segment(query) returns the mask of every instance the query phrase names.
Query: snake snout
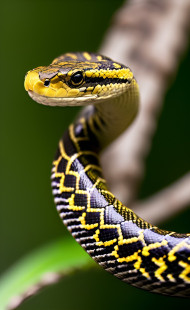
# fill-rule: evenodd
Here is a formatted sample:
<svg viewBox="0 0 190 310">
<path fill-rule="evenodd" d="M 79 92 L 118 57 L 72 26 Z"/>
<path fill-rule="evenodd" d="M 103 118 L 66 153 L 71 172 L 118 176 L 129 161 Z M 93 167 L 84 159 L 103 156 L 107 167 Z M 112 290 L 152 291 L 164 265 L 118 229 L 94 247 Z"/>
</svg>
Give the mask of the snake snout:
<svg viewBox="0 0 190 310">
<path fill-rule="evenodd" d="M 24 86 L 26 91 L 35 93 L 35 94 L 47 97 L 59 97 L 59 92 L 63 96 L 65 96 L 67 92 L 64 88 L 63 82 L 60 81 L 53 77 L 56 75 L 49 75 L 48 77 L 43 74 L 42 69 L 40 72 L 40 68 L 35 69 L 37 70 L 32 70 L 27 73 L 25 77 L 25 79 Z"/>
<path fill-rule="evenodd" d="M 37 72 L 33 71 L 28 71 L 25 77 L 24 86 L 26 91 L 32 90 L 33 92 L 34 86 L 36 83 L 37 82 L 39 81 L 39 76 Z"/>
</svg>

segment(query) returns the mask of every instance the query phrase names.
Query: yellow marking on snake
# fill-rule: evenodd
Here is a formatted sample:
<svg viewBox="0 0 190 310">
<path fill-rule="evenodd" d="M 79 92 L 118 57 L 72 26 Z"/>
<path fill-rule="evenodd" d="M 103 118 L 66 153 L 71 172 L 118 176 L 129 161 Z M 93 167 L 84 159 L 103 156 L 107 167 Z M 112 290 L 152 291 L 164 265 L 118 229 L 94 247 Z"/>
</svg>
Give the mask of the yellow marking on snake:
<svg viewBox="0 0 190 310">
<path fill-rule="evenodd" d="M 170 281 L 172 282 L 176 282 L 176 281 L 172 274 L 168 274 L 167 276 Z"/>
<path fill-rule="evenodd" d="M 85 52 L 84 51 L 83 56 L 87 59 L 85 60 L 90 61 L 91 59 L 91 57 L 89 53 Z"/>
<path fill-rule="evenodd" d="M 181 262 L 180 260 L 179 265 L 185 269 L 180 273 L 179 277 L 184 280 L 186 281 L 184 282 L 190 283 L 190 264 L 186 263 L 182 261 Z"/>
<path fill-rule="evenodd" d="M 164 240 L 160 243 L 158 242 L 150 244 L 149 245 L 144 247 L 142 251 L 142 255 L 147 256 L 151 255 L 150 254 L 150 253 L 149 251 L 153 249 L 156 249 L 157 248 L 168 244 L 167 240 Z"/>
<path fill-rule="evenodd" d="M 175 246 L 173 248 L 169 253 L 168 256 L 168 260 L 171 262 L 176 260 L 177 258 L 175 254 L 175 253 L 179 252 L 180 249 L 185 248 L 189 249 L 190 251 L 190 246 L 185 240 L 181 242 Z"/>
<path fill-rule="evenodd" d="M 160 267 L 155 271 L 155 275 L 158 279 L 159 280 L 162 282 L 165 282 L 165 279 L 162 277 L 162 273 L 168 268 L 164 260 L 164 257 L 159 257 L 161 258 L 157 259 L 154 257 L 153 256 L 152 261 L 158 266 Z"/>
</svg>

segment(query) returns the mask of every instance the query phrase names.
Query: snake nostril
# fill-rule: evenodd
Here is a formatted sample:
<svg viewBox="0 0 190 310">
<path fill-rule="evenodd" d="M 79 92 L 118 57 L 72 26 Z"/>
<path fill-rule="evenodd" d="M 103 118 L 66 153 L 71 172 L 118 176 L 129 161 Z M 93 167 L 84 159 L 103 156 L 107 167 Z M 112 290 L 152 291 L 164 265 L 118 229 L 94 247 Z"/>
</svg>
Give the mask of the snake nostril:
<svg viewBox="0 0 190 310">
<path fill-rule="evenodd" d="M 48 79 L 47 78 L 44 82 L 44 86 L 47 87 L 50 85 L 50 80 Z"/>
</svg>

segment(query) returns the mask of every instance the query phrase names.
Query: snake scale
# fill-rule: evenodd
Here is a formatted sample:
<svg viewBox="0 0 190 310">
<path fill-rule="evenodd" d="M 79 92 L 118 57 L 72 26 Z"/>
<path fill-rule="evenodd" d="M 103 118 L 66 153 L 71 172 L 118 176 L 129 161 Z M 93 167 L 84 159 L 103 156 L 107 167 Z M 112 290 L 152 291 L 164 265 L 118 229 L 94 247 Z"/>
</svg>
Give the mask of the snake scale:
<svg viewBox="0 0 190 310">
<path fill-rule="evenodd" d="M 99 265 L 120 279 L 134 286 L 158 293 L 175 296 L 190 297 L 190 234 L 180 234 L 159 229 L 140 218 L 134 212 L 124 205 L 110 192 L 103 176 L 99 161 L 99 154 L 104 148 L 121 134 L 132 122 L 138 112 L 139 98 L 139 92 L 138 85 L 130 69 L 124 65 L 113 61 L 107 57 L 93 53 L 85 52 L 81 53 L 66 53 L 57 58 L 48 67 L 38 67 L 28 72 L 25 78 L 25 88 L 34 100 L 45 105 L 60 106 L 70 106 L 85 105 L 85 107 L 73 124 L 71 124 L 60 141 L 52 169 L 52 186 L 54 198 L 58 213 L 72 235 Z"/>
</svg>

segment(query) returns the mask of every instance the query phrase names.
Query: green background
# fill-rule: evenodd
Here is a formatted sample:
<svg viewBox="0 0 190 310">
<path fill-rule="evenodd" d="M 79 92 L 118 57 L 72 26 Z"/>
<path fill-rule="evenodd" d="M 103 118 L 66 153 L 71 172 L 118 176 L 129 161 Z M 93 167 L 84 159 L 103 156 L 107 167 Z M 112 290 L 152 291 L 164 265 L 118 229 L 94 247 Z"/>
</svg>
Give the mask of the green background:
<svg viewBox="0 0 190 310">
<path fill-rule="evenodd" d="M 46 1 L 16 1 L 10 0 L 1 4 L 1 17 L 0 24 L 2 33 L 1 38 L 1 153 L 1 198 L 0 221 L 0 272 L 4 271 L 25 254 L 45 243 L 58 237 L 68 234 L 56 213 L 51 192 L 50 181 L 50 169 L 59 138 L 72 120 L 78 109 L 44 107 L 33 102 L 24 90 L 23 86 L 24 76 L 28 70 L 41 65 L 48 65 L 56 56 L 68 51 L 97 51 L 103 39 L 104 34 L 109 25 L 114 11 L 119 8 L 123 1 L 108 0 L 104 1 Z M 125 308 L 142 309 L 159 309 L 164 306 L 173 309 L 185 308 L 189 305 L 189 301 L 180 299 L 160 296 L 148 293 L 129 286 L 105 272 L 100 267 L 96 270 L 81 272 L 67 278 L 60 283 L 48 288 L 19 307 L 20 310 L 39 309 L 45 310 L 78 309 L 121 309 Z M 153 141 L 153 145 L 147 161 L 146 175 L 140 191 L 140 197 L 145 197 L 168 185 L 190 169 L 190 126 L 189 122 L 190 108 L 189 75 L 190 63 L 189 48 L 182 61 L 178 74 L 172 83 L 165 100 L 165 104 L 158 125 L 158 129 Z M 189 231 L 190 209 L 167 222 L 162 224 L 162 228 L 184 232 Z"/>
</svg>

